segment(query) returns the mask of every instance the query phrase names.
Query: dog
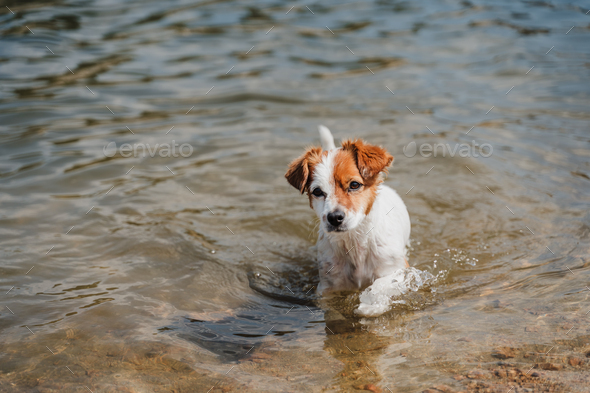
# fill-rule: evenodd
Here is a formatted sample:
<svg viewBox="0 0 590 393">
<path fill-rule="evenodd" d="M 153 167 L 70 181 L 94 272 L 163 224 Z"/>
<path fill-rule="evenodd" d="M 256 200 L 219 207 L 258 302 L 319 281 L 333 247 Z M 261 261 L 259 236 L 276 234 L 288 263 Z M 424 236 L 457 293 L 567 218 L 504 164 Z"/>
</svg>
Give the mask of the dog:
<svg viewBox="0 0 590 393">
<path fill-rule="evenodd" d="M 369 144 L 360 139 L 343 141 L 337 149 L 329 128 L 319 125 L 321 147 L 310 147 L 298 158 L 291 162 L 285 175 L 289 183 L 302 193 L 307 193 L 310 205 L 320 220 L 317 248 L 320 278 L 317 292 L 321 295 L 337 291 L 356 291 L 366 289 L 377 279 L 392 275 L 400 270 L 409 267 L 406 256 L 411 229 L 410 218 L 404 202 L 393 189 L 383 184 L 383 176 L 394 159 L 384 148 Z"/>
</svg>

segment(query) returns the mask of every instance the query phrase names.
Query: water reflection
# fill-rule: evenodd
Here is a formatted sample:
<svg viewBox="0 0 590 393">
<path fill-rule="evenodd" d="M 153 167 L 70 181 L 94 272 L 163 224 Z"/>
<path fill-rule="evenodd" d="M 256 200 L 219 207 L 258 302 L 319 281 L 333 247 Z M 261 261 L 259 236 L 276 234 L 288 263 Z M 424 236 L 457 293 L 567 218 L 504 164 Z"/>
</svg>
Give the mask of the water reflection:
<svg viewBox="0 0 590 393">
<path fill-rule="evenodd" d="M 344 318 L 340 315 L 331 315 L 327 312 L 326 319 L 326 337 L 323 348 L 333 357 L 343 363 L 343 368 L 334 377 L 341 389 L 346 390 L 353 388 L 361 390 L 380 391 L 377 385 L 383 378 L 377 363 L 377 359 L 383 353 L 383 349 L 392 344 L 393 340 L 388 337 L 379 336 L 369 331 L 357 320 Z"/>
</svg>

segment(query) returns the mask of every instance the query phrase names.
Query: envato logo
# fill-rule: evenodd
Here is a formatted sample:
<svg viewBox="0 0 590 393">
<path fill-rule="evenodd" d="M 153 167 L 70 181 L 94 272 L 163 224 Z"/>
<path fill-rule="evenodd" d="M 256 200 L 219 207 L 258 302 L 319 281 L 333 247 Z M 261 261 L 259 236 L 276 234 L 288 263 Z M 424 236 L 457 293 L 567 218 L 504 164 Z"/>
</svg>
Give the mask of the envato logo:
<svg viewBox="0 0 590 393">
<path fill-rule="evenodd" d="M 490 157 L 493 153 L 493 146 L 487 143 L 479 145 L 473 139 L 471 144 L 465 143 L 449 145 L 440 143 L 436 144 L 424 143 L 418 147 L 415 141 L 411 142 L 402 149 L 405 156 L 410 158 L 415 156 L 418 152 L 421 157 L 435 157 L 440 156 L 444 157 L 448 156 L 453 157 L 457 156 L 464 158 L 472 157 L 476 158 L 481 156 L 485 158 Z"/>
<path fill-rule="evenodd" d="M 123 157 L 144 157 L 148 156 L 152 158 L 158 155 L 161 157 L 166 158 L 175 157 L 173 158 L 181 157 L 186 158 L 192 155 L 193 151 L 193 148 L 190 144 L 186 143 L 179 145 L 173 139 L 171 144 L 168 143 L 151 145 L 148 143 L 137 143 L 132 145 L 128 143 L 121 144 L 118 148 L 116 142 L 109 142 L 103 149 L 104 156 L 111 158 L 118 154 Z"/>
</svg>

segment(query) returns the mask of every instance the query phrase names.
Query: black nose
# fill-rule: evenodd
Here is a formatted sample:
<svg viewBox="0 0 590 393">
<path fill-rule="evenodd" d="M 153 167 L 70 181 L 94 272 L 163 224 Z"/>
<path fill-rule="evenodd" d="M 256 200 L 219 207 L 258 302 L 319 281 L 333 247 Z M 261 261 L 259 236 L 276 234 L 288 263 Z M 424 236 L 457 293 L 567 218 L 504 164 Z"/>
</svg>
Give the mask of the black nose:
<svg viewBox="0 0 590 393">
<path fill-rule="evenodd" d="M 341 211 L 337 210 L 337 211 L 332 212 L 327 215 L 327 219 L 330 224 L 336 227 L 342 224 L 343 220 L 344 222 L 345 214 Z"/>
</svg>

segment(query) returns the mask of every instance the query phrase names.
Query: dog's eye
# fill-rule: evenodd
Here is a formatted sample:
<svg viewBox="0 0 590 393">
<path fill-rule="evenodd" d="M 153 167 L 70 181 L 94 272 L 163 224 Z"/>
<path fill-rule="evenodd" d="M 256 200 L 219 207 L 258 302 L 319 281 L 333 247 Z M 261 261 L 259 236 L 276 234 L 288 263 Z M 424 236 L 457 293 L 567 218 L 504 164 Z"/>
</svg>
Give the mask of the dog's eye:
<svg viewBox="0 0 590 393">
<path fill-rule="evenodd" d="M 362 185 L 358 182 L 354 181 L 350 183 L 349 188 L 355 190 L 360 188 L 361 186 Z"/>
<path fill-rule="evenodd" d="M 324 194 L 322 190 L 320 190 L 322 189 L 318 187 L 316 188 L 312 191 L 312 194 L 317 197 L 322 197 Z"/>
</svg>

